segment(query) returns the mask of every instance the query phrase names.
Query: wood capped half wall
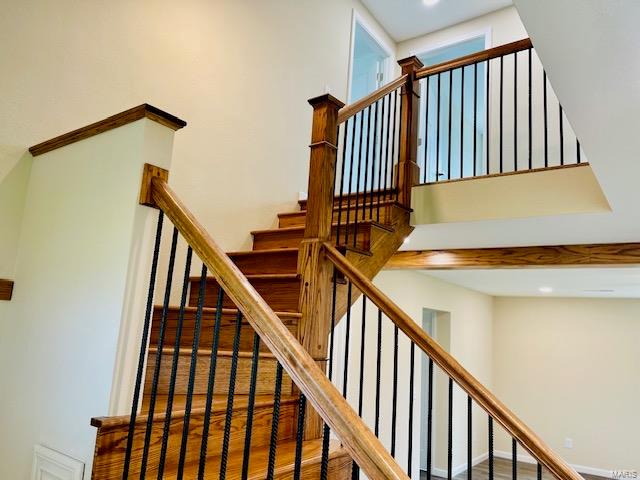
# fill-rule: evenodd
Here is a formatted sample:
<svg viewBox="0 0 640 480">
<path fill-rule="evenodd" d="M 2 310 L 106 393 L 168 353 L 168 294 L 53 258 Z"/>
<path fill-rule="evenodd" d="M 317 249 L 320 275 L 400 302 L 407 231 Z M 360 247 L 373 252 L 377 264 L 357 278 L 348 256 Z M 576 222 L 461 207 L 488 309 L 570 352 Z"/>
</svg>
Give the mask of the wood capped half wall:
<svg viewBox="0 0 640 480">
<path fill-rule="evenodd" d="M 385 266 L 386 269 L 484 269 L 573 267 L 626 267 L 640 266 L 640 243 L 615 243 L 611 244 L 595 244 L 493 248 L 398 251 Z"/>
</svg>

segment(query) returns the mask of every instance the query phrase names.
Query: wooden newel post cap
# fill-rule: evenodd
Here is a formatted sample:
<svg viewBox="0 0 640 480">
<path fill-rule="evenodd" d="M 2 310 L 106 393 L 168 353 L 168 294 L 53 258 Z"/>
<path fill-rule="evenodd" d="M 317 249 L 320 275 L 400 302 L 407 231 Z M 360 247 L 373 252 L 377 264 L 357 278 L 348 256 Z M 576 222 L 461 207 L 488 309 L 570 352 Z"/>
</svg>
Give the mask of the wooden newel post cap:
<svg viewBox="0 0 640 480">
<path fill-rule="evenodd" d="M 399 60 L 398 63 L 402 69 L 402 74 L 406 74 L 414 72 L 420 69 L 424 66 L 423 62 L 416 56 L 412 56 Z"/>
<path fill-rule="evenodd" d="M 309 104 L 315 108 L 323 106 L 330 104 L 334 105 L 338 110 L 346 105 L 338 99 L 330 94 L 327 93 L 310 99 L 308 100 Z"/>
</svg>

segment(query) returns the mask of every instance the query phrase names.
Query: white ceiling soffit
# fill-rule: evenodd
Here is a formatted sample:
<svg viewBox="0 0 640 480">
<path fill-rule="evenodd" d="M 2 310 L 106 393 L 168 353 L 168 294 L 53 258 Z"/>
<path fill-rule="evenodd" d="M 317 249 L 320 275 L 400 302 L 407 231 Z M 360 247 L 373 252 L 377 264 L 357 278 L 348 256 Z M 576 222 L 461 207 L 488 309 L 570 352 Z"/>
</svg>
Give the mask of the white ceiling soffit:
<svg viewBox="0 0 640 480">
<path fill-rule="evenodd" d="M 422 0 L 362 0 L 365 5 L 392 38 L 396 41 L 402 41 L 445 28 L 514 4 L 512 0 L 440 0 L 437 4 L 430 6 L 425 5 Z"/>
<path fill-rule="evenodd" d="M 565 297 L 620 298 L 640 298 L 640 268 L 565 268 L 561 269 L 450 270 L 436 271 L 423 271 L 427 275 L 480 292 L 495 296 L 542 296 Z M 540 292 L 541 287 L 546 293 Z"/>
</svg>

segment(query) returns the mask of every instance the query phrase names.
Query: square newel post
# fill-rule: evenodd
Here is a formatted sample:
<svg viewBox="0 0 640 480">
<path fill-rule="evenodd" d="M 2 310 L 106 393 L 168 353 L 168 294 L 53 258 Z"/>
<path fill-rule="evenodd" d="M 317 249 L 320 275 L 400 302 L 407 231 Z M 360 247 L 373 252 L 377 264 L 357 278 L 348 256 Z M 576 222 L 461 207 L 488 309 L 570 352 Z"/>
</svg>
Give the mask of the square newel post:
<svg viewBox="0 0 640 480">
<path fill-rule="evenodd" d="M 327 344 L 331 326 L 332 280 L 333 267 L 330 261 L 323 255 L 322 243 L 331 239 L 332 217 L 334 197 L 334 182 L 337 154 L 338 111 L 345 104 L 328 94 L 308 100 L 314 110 L 313 114 L 307 208 L 304 238 L 300 245 L 298 261 L 298 272 L 301 277 L 301 290 L 299 308 L 302 315 L 299 326 L 299 340 L 324 371 L 326 366 Z M 310 408 L 306 416 L 305 431 L 305 439 L 316 439 L 322 436 L 322 418 Z"/>
<path fill-rule="evenodd" d="M 416 78 L 416 71 L 425 66 L 415 55 L 398 61 L 403 74 L 408 75 L 407 80 L 401 91 L 401 107 L 399 158 L 397 177 L 398 198 L 399 204 L 411 209 L 411 188 L 418 183 L 420 170 L 416 161 L 418 145 L 418 131 L 420 100 L 419 82 Z"/>
</svg>

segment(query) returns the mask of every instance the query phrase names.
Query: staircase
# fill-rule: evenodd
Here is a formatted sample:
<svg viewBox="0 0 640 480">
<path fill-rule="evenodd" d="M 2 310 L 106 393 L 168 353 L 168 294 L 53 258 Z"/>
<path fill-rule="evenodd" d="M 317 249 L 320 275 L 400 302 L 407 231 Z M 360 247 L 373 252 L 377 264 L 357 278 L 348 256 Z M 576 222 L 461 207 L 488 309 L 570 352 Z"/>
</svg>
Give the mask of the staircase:
<svg viewBox="0 0 640 480">
<path fill-rule="evenodd" d="M 467 396 L 467 470 L 473 467 L 472 409 L 488 417 L 489 461 L 492 472 L 494 427 L 503 429 L 512 439 L 514 466 L 520 445 L 538 461 L 538 479 L 546 468 L 556 479 L 581 480 L 580 476 L 370 281 L 410 235 L 411 188 L 420 180 L 416 157 L 418 145 L 419 80 L 429 74 L 415 56 L 401 61 L 402 76 L 349 107 L 327 94 L 309 101 L 314 109 L 307 202 L 301 200 L 298 211 L 278 214 L 278 228 L 253 231 L 253 250 L 225 254 L 167 184 L 168 172 L 147 164 L 143 177 L 141 203 L 160 210 L 131 415 L 91 419 L 97 433 L 92 479 L 101 480 L 137 478 L 180 479 L 359 479 L 362 473 L 368 478 L 402 480 L 417 478 L 412 451 L 413 432 L 419 427 L 413 415 L 414 370 L 423 354 L 428 361 L 430 386 L 437 367 L 448 377 L 448 477 L 452 477 L 454 384 Z M 363 420 L 365 349 L 377 351 L 375 363 L 365 369 L 375 374 L 375 409 L 375 427 Z M 155 291 L 165 216 L 173 225 L 165 291 Z M 349 366 L 350 337 L 364 339 L 368 312 L 370 329 L 377 325 L 377 350 L 359 340 L 359 373 Z M 393 412 L 380 412 L 381 378 L 381 370 L 392 371 Z M 333 382 L 338 354 L 334 346 L 337 323 L 345 321 L 340 393 Z M 394 333 L 393 365 L 381 353 L 383 321 L 390 322 Z M 408 426 L 397 423 L 400 382 L 408 379 Z M 187 248 L 183 278 L 175 269 L 179 242 Z M 391 448 L 385 448 L 379 437 L 379 423 L 390 424 Z M 410 362 L 399 364 L 399 340 L 410 345 Z M 359 382 L 357 405 L 348 403 L 347 386 Z M 180 302 L 171 304 L 172 282 L 177 286 L 182 279 Z M 433 389 L 429 387 L 428 428 L 432 429 Z M 396 439 L 404 435 L 409 449 L 400 456 Z M 362 301 L 358 325 L 351 312 L 359 297 Z M 483 53 L 488 59 L 504 54 L 504 48 Z M 432 435 L 427 435 L 429 456 L 433 449 Z M 153 305 L 163 292 L 164 302 Z M 201 275 L 191 276 L 199 265 Z"/>
<path fill-rule="evenodd" d="M 300 289 L 300 276 L 297 271 L 299 245 L 303 238 L 306 215 L 306 201 L 300 201 L 300 211 L 279 214 L 277 229 L 253 231 L 253 247 L 252 251 L 228 252 L 229 257 L 274 311 L 292 334 L 298 336 Z M 359 265 L 372 277 L 386 262 L 410 231 L 408 210 L 392 200 L 355 202 L 354 198 L 335 198 L 335 211 L 357 206 L 359 218 L 356 246 L 339 245 L 349 261 Z M 208 277 L 206 284 L 189 431 L 183 478 L 196 478 L 199 461 L 219 287 L 214 278 Z M 220 478 L 220 464 L 238 309 L 226 296 L 222 306 L 215 383 L 208 442 L 206 478 Z M 184 309 L 172 413 L 163 478 L 177 478 L 190 365 L 197 310 L 199 277 L 190 277 L 188 304 Z M 273 425 L 274 389 L 277 361 L 264 344 L 260 346 L 252 430 L 248 479 L 267 479 L 269 445 Z M 227 479 L 241 478 L 251 382 L 254 330 L 244 319 L 241 327 L 227 470 Z M 121 479 L 130 417 L 126 416 L 93 418 L 92 425 L 98 429 L 93 474 L 93 480 Z M 275 477 L 279 479 L 293 478 L 295 453 L 296 424 L 300 394 L 286 373 L 282 380 Z M 129 476 L 140 476 L 153 378 L 160 335 L 163 305 L 155 305 L 147 357 L 141 414 L 137 416 Z M 180 311 L 180 305 L 170 305 L 167 311 L 155 407 L 155 412 L 165 412 L 170 385 L 171 369 Z M 146 472 L 148 479 L 157 477 L 165 415 L 156 413 L 153 418 Z M 351 479 L 351 458 L 338 441 L 330 444 L 329 479 Z M 302 478 L 319 478 L 322 444 L 322 438 L 303 442 Z M 380 207 L 380 221 L 371 219 L 369 213 L 374 204 Z M 346 294 L 338 310 L 346 311 Z M 345 226 L 346 212 L 340 227 L 344 233 Z M 334 235 L 338 228 L 337 222 L 333 227 Z"/>
</svg>

